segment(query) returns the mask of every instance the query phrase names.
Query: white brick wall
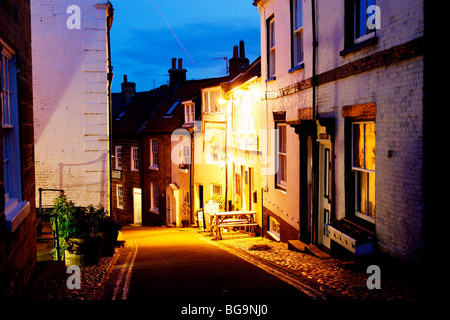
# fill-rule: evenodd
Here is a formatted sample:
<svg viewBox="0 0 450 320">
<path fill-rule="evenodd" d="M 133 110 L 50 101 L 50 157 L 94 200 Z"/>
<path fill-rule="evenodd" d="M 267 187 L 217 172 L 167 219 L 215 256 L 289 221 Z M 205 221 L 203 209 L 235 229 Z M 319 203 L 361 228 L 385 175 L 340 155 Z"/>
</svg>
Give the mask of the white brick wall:
<svg viewBox="0 0 450 320">
<path fill-rule="evenodd" d="M 63 188 L 68 197 L 78 205 L 100 204 L 108 206 L 108 124 L 107 69 L 106 8 L 96 8 L 97 1 L 88 0 L 76 1 L 37 0 L 31 2 L 33 55 L 34 114 L 35 134 L 36 188 Z M 81 10 L 81 29 L 67 29 L 66 22 L 71 15 L 66 13 L 67 6 L 77 4 Z M 52 204 L 55 193 L 44 193 L 43 205 Z"/>
</svg>

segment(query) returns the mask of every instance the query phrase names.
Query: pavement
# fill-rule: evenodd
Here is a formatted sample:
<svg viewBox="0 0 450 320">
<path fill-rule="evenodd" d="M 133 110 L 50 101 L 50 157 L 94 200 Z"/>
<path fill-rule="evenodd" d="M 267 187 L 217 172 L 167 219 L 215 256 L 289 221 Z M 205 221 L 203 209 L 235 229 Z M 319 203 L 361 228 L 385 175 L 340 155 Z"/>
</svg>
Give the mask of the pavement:
<svg viewBox="0 0 450 320">
<path fill-rule="evenodd" d="M 328 259 L 321 259 L 308 253 L 289 250 L 287 244 L 259 237 L 251 237 L 246 234 L 238 232 L 223 233 L 223 240 L 214 240 L 208 233 L 196 228 L 178 229 L 178 230 L 191 233 L 208 243 L 221 248 L 260 268 L 284 281 L 302 292 L 313 300 L 354 301 L 425 301 L 430 298 L 426 296 L 424 277 L 420 270 L 383 257 L 372 257 L 368 259 L 352 259 L 348 257 L 332 257 Z M 43 245 L 42 239 L 38 244 L 38 260 L 35 275 L 31 280 L 25 300 L 29 301 L 90 300 L 102 300 L 106 298 L 105 291 L 107 287 L 111 286 L 113 274 L 116 264 L 126 257 L 129 261 L 133 254 L 133 241 L 126 241 L 124 247 L 116 249 L 115 254 L 111 257 L 101 259 L 98 265 L 84 268 L 81 273 L 82 290 L 68 290 L 66 283 L 68 275 L 63 262 L 48 261 L 49 244 Z M 369 265 L 378 265 L 381 271 L 381 289 L 368 289 L 367 280 L 371 274 L 366 272 Z M 127 227 L 123 230 L 143 228 L 151 233 L 168 228 L 164 227 Z M 119 292 L 115 295 L 127 298 L 127 292 Z M 127 264 L 126 270 L 131 270 L 133 265 Z M 125 270 L 124 276 L 125 282 L 128 275 Z"/>
</svg>

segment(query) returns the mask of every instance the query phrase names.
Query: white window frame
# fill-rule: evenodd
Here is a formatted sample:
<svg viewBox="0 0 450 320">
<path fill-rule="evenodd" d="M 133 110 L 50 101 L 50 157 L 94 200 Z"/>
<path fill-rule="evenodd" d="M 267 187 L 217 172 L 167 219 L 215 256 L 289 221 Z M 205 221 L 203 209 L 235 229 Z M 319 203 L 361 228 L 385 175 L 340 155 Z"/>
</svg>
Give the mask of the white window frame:
<svg viewBox="0 0 450 320">
<path fill-rule="evenodd" d="M 159 214 L 159 204 L 158 183 L 156 182 L 150 182 L 150 210 L 151 212 Z"/>
<path fill-rule="evenodd" d="M 276 187 L 280 189 L 286 190 L 287 182 L 287 130 L 286 123 L 276 122 L 277 133 L 276 138 L 277 136 L 276 143 L 276 161 L 277 165 L 276 182 Z M 280 131 L 284 132 L 284 137 L 280 137 Z M 280 139 L 282 139 L 283 144 L 280 144 Z M 280 163 L 285 163 L 282 167 Z M 282 174 L 280 174 L 280 170 L 283 170 Z M 283 128 L 281 131 L 279 128 Z M 284 177 L 284 180 L 281 178 Z M 281 160 L 284 159 L 284 161 Z"/>
<path fill-rule="evenodd" d="M 123 190 L 123 185 L 118 185 L 120 184 L 116 185 L 116 208 L 121 209 L 125 208 L 124 207 Z"/>
<path fill-rule="evenodd" d="M 269 230 L 266 232 L 269 234 L 277 241 L 280 241 L 281 239 L 281 226 L 279 222 L 274 218 L 270 216 L 269 217 Z"/>
<path fill-rule="evenodd" d="M 154 138 L 152 139 L 150 139 L 150 164 L 149 169 L 156 170 L 158 170 L 159 166 L 158 168 L 158 140 Z"/>
<path fill-rule="evenodd" d="M 0 92 L 1 96 L 3 143 L 3 175 L 5 206 L 5 223 L 7 231 L 11 233 L 15 231 L 20 224 L 30 212 L 30 205 L 28 201 L 23 201 L 22 196 L 22 181 L 20 146 L 20 130 L 19 107 L 17 81 L 17 75 L 18 69 L 16 63 L 16 52 L 0 39 L 0 69 L 1 85 Z"/>
<path fill-rule="evenodd" d="M 267 20 L 267 38 L 268 44 L 267 42 L 268 50 L 268 79 L 274 79 L 276 74 L 276 48 L 275 27 L 275 17 L 273 16 Z"/>
<path fill-rule="evenodd" d="M 137 147 L 131 147 L 131 170 L 137 172 L 139 171 L 139 148 Z"/>
<path fill-rule="evenodd" d="M 223 104 L 219 103 L 222 97 L 222 91 L 220 86 L 218 87 L 213 87 L 205 89 L 202 90 L 202 108 L 203 112 L 208 113 L 215 113 L 224 112 L 224 108 Z M 216 104 L 214 108 L 211 107 L 211 99 L 212 93 L 218 93 Z"/>
<path fill-rule="evenodd" d="M 115 169 L 118 170 L 122 170 L 122 155 L 123 149 L 121 145 L 116 145 L 115 148 Z"/>
<path fill-rule="evenodd" d="M 222 195 L 222 185 L 218 184 L 211 184 L 211 195 L 218 194 L 218 195 Z M 219 192 L 215 192 L 217 188 L 219 189 Z"/>
<path fill-rule="evenodd" d="M 186 101 L 188 102 L 183 102 L 184 106 L 185 118 L 185 124 L 190 124 L 194 123 L 195 119 L 195 103 L 194 103 L 191 101 Z"/>
<path fill-rule="evenodd" d="M 358 211 L 358 204 L 360 200 L 358 197 L 359 192 L 358 191 L 358 175 L 365 174 L 367 175 L 367 196 L 366 194 L 367 201 L 366 205 L 367 211 L 369 207 L 369 202 L 370 184 L 369 177 L 373 174 L 372 178 L 375 178 L 375 170 L 371 170 L 366 168 L 356 166 L 354 162 L 355 156 L 355 140 L 354 142 L 355 136 L 354 131 L 355 125 L 366 124 L 374 124 L 376 129 L 376 125 L 374 121 L 359 121 L 352 123 L 352 169 L 354 173 L 355 185 L 355 195 L 354 199 L 355 207 L 355 214 L 356 216 L 373 223 L 375 223 L 375 219 L 368 214 L 370 213 L 365 213 Z M 365 152 L 364 154 L 364 164 L 365 162 Z M 364 135 L 364 144 L 366 140 Z M 375 210 L 375 216 L 376 218 L 376 208 Z M 365 135 L 365 129 L 364 132 Z"/>
<path fill-rule="evenodd" d="M 185 165 L 190 165 L 191 163 L 191 146 L 189 145 L 184 145 L 182 149 L 182 163 Z"/>
<path fill-rule="evenodd" d="M 304 63 L 304 59 L 303 36 L 303 0 L 292 0 L 292 26 L 293 48 L 292 52 L 293 56 L 293 66 L 291 67 L 296 67 Z M 298 53 L 300 49 L 300 54 Z"/>
</svg>

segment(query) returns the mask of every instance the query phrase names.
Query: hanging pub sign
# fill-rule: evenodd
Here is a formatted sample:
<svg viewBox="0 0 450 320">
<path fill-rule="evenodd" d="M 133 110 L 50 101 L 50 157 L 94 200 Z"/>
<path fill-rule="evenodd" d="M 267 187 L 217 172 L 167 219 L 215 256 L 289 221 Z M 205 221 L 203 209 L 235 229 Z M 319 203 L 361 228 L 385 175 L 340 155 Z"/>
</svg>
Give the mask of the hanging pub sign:
<svg viewBox="0 0 450 320">
<path fill-rule="evenodd" d="M 113 169 L 111 173 L 111 177 L 112 179 L 116 179 L 121 180 L 122 176 L 122 171 L 120 170 L 115 170 Z"/>
</svg>

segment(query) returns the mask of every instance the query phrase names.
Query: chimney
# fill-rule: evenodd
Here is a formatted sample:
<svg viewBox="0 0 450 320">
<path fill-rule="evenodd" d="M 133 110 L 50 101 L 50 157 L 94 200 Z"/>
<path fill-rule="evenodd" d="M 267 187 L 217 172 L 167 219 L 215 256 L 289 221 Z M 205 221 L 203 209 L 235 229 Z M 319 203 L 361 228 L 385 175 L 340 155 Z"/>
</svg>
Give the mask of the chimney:
<svg viewBox="0 0 450 320">
<path fill-rule="evenodd" d="M 178 68 L 176 68 L 176 58 L 172 58 L 172 68 L 168 70 L 170 79 L 170 84 L 169 82 L 170 87 L 173 87 L 180 82 L 185 82 L 186 80 L 186 76 L 187 70 L 182 68 L 182 63 L 183 59 L 181 58 L 178 59 Z"/>
<path fill-rule="evenodd" d="M 245 50 L 244 41 L 240 39 L 239 46 L 234 46 L 233 49 L 233 56 L 234 57 L 229 60 L 229 73 L 231 76 L 235 76 L 241 72 L 249 66 L 249 61 L 250 60 L 245 57 Z M 238 54 L 239 51 L 239 56 Z"/>
<path fill-rule="evenodd" d="M 136 90 L 136 84 L 133 82 L 128 82 L 127 75 L 124 75 L 123 77 L 124 81 L 121 85 L 122 91 L 122 103 L 124 103 L 128 101 L 130 99 L 135 96 Z"/>
</svg>

